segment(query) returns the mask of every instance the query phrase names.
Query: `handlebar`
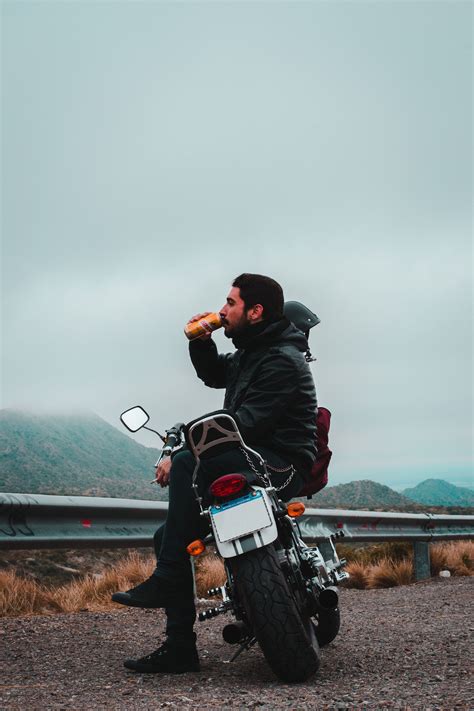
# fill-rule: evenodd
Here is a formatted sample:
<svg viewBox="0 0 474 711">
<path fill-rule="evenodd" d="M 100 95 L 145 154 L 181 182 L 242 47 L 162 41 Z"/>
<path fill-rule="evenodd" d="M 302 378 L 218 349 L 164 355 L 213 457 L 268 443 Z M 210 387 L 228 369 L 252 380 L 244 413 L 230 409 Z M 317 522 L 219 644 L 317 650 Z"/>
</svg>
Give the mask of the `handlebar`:
<svg viewBox="0 0 474 711">
<path fill-rule="evenodd" d="M 172 451 L 177 445 L 181 443 L 182 431 L 184 427 L 184 423 L 176 423 L 173 427 L 166 431 L 165 444 L 162 450 L 162 457 L 170 456 Z"/>
</svg>

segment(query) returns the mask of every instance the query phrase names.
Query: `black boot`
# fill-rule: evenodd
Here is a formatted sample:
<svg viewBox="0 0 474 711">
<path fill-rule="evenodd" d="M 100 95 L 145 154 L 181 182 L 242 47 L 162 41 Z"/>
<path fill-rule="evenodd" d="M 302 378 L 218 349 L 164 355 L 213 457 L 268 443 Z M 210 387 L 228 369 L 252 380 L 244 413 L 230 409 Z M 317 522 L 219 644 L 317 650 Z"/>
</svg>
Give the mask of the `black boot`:
<svg viewBox="0 0 474 711">
<path fill-rule="evenodd" d="M 124 666 L 128 669 L 144 673 L 162 673 L 177 674 L 189 672 L 196 672 L 200 671 L 200 667 L 198 655 L 195 644 L 189 645 L 176 645 L 168 639 L 160 648 L 150 654 L 136 660 L 130 659 L 125 660 Z"/>
<path fill-rule="evenodd" d="M 112 595 L 112 600 L 117 603 L 133 607 L 148 608 L 159 608 L 177 606 L 184 604 L 189 604 L 193 599 L 192 581 L 188 579 L 182 579 L 170 580 L 153 575 L 142 583 L 135 587 L 125 592 L 117 592 Z"/>
</svg>

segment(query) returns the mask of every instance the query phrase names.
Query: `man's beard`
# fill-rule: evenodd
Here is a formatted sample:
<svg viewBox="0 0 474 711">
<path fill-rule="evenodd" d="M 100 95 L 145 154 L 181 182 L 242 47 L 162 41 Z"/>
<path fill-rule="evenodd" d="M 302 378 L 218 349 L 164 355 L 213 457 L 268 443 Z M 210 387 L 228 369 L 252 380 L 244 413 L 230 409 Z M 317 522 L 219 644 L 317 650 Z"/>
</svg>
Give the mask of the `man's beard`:
<svg viewBox="0 0 474 711">
<path fill-rule="evenodd" d="M 226 326 L 226 322 L 224 318 L 224 335 L 228 338 L 233 339 L 231 338 L 237 337 L 244 333 L 252 325 L 246 314 L 244 313 L 237 324 L 236 324 L 230 329 Z"/>
</svg>

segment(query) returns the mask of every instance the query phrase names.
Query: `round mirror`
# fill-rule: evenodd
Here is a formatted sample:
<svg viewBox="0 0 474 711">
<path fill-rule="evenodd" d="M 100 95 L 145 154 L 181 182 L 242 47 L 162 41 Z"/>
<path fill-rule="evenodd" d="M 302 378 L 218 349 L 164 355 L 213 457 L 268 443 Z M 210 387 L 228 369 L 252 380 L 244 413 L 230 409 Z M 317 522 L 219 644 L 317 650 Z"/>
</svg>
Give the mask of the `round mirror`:
<svg viewBox="0 0 474 711">
<path fill-rule="evenodd" d="M 127 410 L 120 415 L 120 419 L 127 429 L 132 432 L 136 432 L 146 424 L 149 420 L 149 416 L 141 406 L 137 406 Z"/>
</svg>

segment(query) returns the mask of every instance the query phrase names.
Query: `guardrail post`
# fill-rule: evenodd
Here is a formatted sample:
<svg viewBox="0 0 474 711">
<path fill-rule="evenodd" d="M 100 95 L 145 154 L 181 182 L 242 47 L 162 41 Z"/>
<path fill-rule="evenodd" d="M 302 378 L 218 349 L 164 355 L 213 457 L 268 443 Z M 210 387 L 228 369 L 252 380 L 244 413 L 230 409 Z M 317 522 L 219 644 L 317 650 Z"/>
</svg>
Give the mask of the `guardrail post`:
<svg viewBox="0 0 474 711">
<path fill-rule="evenodd" d="M 422 541 L 413 541 L 414 557 L 415 578 L 417 581 L 427 579 L 431 577 L 430 558 L 429 543 Z"/>
</svg>

